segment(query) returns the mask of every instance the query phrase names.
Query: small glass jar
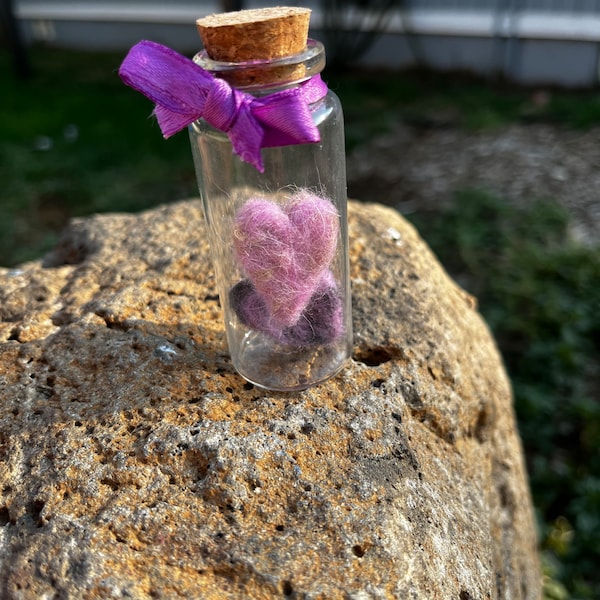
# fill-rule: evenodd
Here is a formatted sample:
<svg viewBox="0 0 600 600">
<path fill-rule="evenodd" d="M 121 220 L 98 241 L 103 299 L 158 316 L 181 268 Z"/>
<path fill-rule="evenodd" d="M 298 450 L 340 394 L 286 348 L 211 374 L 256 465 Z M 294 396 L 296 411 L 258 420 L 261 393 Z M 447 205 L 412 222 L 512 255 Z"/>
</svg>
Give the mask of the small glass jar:
<svg viewBox="0 0 600 600">
<path fill-rule="evenodd" d="M 345 151 L 342 107 L 336 95 L 329 90 L 324 97 L 308 106 L 320 134 L 320 142 L 263 148 L 261 152 L 264 168 L 263 173 L 235 155 L 227 135 L 201 119 L 190 124 L 189 131 L 200 196 L 203 204 L 230 354 L 235 368 L 249 382 L 267 389 L 285 391 L 300 390 L 324 381 L 339 371 L 351 354 L 352 340 L 351 301 L 349 280 Z M 281 59 L 231 63 L 211 60 L 204 51 L 195 56 L 194 62 L 217 77 L 225 79 L 235 88 L 256 97 L 262 97 L 298 85 L 319 73 L 325 65 L 325 50 L 320 42 L 309 40 L 305 49 L 299 54 Z"/>
</svg>

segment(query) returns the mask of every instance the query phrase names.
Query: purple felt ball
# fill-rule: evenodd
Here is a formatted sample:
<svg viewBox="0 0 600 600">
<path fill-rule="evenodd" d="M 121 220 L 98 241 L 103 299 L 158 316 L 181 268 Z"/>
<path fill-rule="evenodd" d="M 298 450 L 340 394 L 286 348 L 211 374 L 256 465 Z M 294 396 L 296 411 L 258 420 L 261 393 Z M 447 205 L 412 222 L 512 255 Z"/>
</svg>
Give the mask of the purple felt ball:
<svg viewBox="0 0 600 600">
<path fill-rule="evenodd" d="M 281 333 L 281 341 L 292 346 L 312 346 L 332 343 L 342 335 L 344 330 L 343 323 L 343 307 L 337 286 L 335 284 L 318 287 L 305 310 L 301 315 L 298 321 L 294 326 L 284 329 Z"/>
<path fill-rule="evenodd" d="M 332 343 L 342 335 L 344 330 L 343 315 L 343 307 L 337 284 L 331 272 L 327 271 L 323 276 L 316 290 L 298 320 L 294 325 L 282 328 L 275 324 L 267 306 L 262 297 L 249 280 L 243 280 L 237 283 L 230 291 L 229 297 L 231 306 L 242 323 L 248 327 L 270 336 L 280 343 L 290 347 L 301 347 L 314 346 Z"/>
</svg>

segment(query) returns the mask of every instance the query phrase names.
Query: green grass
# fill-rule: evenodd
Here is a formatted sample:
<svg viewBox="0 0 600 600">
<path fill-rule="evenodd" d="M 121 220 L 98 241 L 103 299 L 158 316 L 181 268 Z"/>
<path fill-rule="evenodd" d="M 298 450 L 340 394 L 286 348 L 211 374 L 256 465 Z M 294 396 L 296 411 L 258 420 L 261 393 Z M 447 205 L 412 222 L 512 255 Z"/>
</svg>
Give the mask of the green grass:
<svg viewBox="0 0 600 600">
<path fill-rule="evenodd" d="M 442 214 L 418 214 L 411 217 L 451 274 L 479 298 L 481 310 L 496 336 L 514 386 L 519 424 L 526 451 L 535 505 L 539 519 L 547 598 L 600 598 L 600 416 L 600 346 L 600 261 L 598 248 L 585 248 L 568 240 L 568 217 L 555 202 L 532 202 L 528 208 L 518 208 L 481 190 L 462 190 L 453 207 Z M 36 48 L 30 54 L 35 73 L 29 81 L 18 81 L 11 75 L 7 53 L 0 52 L 1 101 L 0 120 L 0 265 L 9 266 L 38 257 L 54 244 L 68 218 L 106 211 L 136 211 L 196 194 L 196 182 L 186 133 L 164 141 L 155 122 L 148 119 L 151 103 L 122 84 L 116 72 L 123 55 L 73 52 Z M 600 96 L 599 92 L 537 94 L 468 77 L 417 72 L 400 74 L 326 73 L 326 79 L 343 101 L 349 150 L 390 129 L 396 122 L 451 125 L 470 129 L 501 127 L 514 122 L 539 120 L 579 129 L 600 123 Z M 50 149 L 41 149 L 44 141 L 52 140 Z"/>
<path fill-rule="evenodd" d="M 3 83 L 0 117 L 0 177 L 3 182 L 0 199 L 3 217 L 0 227 L 0 265 L 12 265 L 38 256 L 55 242 L 57 234 L 71 217 L 106 211 L 134 211 L 197 193 L 189 145 L 185 133 L 164 141 L 154 120 L 147 119 L 152 109 L 150 102 L 122 84 L 116 72 L 122 56 L 79 53 L 48 49 L 31 52 L 35 75 L 31 80 L 17 81 L 10 72 L 6 53 L 0 54 L 0 71 Z M 52 145 L 48 150 L 40 149 L 44 140 Z M 68 135 L 75 127 L 77 132 L 76 140 Z"/>
<path fill-rule="evenodd" d="M 385 132 L 396 122 L 407 122 L 418 125 L 458 126 L 470 130 L 501 127 L 511 123 L 541 121 L 580 129 L 600 124 L 600 92 L 568 92 L 557 90 L 546 91 L 521 89 L 502 83 L 493 84 L 466 74 L 445 74 L 423 71 L 409 71 L 401 73 L 348 71 L 329 75 L 330 86 L 342 98 L 347 125 L 347 141 L 350 149 L 376 134 Z"/>
</svg>

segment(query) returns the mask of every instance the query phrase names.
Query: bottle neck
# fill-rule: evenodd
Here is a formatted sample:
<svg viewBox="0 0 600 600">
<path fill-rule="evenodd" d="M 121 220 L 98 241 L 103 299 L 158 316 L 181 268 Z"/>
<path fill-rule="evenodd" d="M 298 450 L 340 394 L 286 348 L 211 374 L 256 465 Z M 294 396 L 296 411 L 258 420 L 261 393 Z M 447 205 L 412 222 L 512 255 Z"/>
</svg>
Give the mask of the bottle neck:
<svg viewBox="0 0 600 600">
<path fill-rule="evenodd" d="M 222 78 L 238 90 L 257 96 L 261 96 L 300 84 L 321 72 L 325 65 L 325 51 L 322 42 L 310 39 L 302 52 L 291 56 L 274 59 L 239 62 L 223 62 L 210 59 L 205 51 L 200 52 L 192 59 L 196 64 L 216 77 Z"/>
</svg>

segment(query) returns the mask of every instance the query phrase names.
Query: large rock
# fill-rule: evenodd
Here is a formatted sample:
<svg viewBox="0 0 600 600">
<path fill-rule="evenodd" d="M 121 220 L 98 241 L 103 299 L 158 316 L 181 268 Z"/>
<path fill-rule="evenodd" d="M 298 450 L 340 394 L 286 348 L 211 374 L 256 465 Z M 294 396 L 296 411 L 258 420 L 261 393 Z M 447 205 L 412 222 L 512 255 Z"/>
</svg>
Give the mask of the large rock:
<svg viewBox="0 0 600 600">
<path fill-rule="evenodd" d="M 415 231 L 394 211 L 377 205 L 351 204 L 350 226 L 355 335 L 354 359 L 341 374 L 320 387 L 293 394 L 264 392 L 246 383 L 233 371 L 227 351 L 199 202 L 193 200 L 135 215 L 112 215 L 74 221 L 56 250 L 43 260 L 0 272 L 0 597 L 4 599 L 195 598 L 418 599 L 538 598 L 541 586 L 531 505 L 507 378 L 494 344 L 470 297 L 449 279 Z"/>
</svg>

